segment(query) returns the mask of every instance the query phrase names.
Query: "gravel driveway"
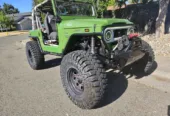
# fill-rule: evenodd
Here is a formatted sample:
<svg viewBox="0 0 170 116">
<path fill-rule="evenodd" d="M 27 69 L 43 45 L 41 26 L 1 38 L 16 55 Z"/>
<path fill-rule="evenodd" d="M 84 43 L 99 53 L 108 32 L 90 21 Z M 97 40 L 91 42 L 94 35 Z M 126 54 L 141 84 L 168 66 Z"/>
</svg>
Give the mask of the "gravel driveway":
<svg viewBox="0 0 170 116">
<path fill-rule="evenodd" d="M 67 97 L 61 83 L 60 76 L 60 63 L 61 59 L 53 56 L 47 56 L 46 59 L 47 59 L 46 66 L 43 70 L 35 71 L 30 68 L 27 62 L 25 54 L 25 49 L 23 45 L 20 41 L 27 38 L 27 35 L 20 35 L 18 36 L 13 36 L 0 38 L 0 116 L 147 116 L 166 116 L 168 109 L 168 105 L 170 105 L 170 93 L 164 92 L 157 89 L 151 88 L 145 85 L 137 83 L 131 80 L 127 80 L 125 76 L 111 73 L 112 72 L 108 73 L 109 83 L 109 88 L 108 93 L 104 102 L 98 109 L 90 110 L 83 110 L 74 105 Z"/>
</svg>

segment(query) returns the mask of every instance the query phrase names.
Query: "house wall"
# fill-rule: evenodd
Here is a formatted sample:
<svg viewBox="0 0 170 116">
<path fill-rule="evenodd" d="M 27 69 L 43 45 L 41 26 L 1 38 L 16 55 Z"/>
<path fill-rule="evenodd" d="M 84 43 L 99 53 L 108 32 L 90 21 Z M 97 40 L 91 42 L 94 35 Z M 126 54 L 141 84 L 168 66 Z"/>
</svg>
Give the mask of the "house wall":
<svg viewBox="0 0 170 116">
<path fill-rule="evenodd" d="M 21 30 L 21 28 L 20 24 L 16 24 L 15 27 L 16 25 L 16 30 Z"/>
<path fill-rule="evenodd" d="M 27 20 L 21 23 L 23 31 L 24 30 L 31 30 L 32 28 L 32 23 L 31 19 L 27 19 Z"/>
<path fill-rule="evenodd" d="M 19 30 L 31 30 L 32 28 L 32 20 L 29 18 L 27 18 L 18 23 L 16 27 L 18 31 Z"/>
</svg>

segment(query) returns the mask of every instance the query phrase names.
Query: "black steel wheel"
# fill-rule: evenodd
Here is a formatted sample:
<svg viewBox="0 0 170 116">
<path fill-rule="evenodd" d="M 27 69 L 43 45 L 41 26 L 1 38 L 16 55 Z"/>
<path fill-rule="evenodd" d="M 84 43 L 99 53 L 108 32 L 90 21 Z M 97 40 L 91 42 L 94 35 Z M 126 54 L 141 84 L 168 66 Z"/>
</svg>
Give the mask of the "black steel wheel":
<svg viewBox="0 0 170 116">
<path fill-rule="evenodd" d="M 78 70 L 74 68 L 70 68 L 68 71 L 67 78 L 68 83 L 70 87 L 71 90 L 72 88 L 73 94 L 77 95 L 81 95 L 82 94 L 84 90 L 83 79 L 81 76 L 81 73 L 80 75 Z"/>
</svg>

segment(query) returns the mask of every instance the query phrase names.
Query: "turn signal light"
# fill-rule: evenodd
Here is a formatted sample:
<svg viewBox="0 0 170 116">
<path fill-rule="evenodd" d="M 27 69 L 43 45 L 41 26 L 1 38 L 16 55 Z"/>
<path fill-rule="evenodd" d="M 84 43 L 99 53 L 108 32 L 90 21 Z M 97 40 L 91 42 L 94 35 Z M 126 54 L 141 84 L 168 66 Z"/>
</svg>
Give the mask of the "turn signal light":
<svg viewBox="0 0 170 116">
<path fill-rule="evenodd" d="M 89 32 L 89 29 L 85 29 L 85 32 Z"/>
</svg>

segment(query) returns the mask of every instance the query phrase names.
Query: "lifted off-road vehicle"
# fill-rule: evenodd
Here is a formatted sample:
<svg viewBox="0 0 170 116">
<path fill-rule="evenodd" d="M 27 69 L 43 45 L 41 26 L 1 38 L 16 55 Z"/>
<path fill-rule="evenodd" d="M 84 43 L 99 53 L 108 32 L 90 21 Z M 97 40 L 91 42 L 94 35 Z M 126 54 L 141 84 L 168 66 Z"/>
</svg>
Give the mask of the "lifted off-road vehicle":
<svg viewBox="0 0 170 116">
<path fill-rule="evenodd" d="M 137 68 L 147 74 L 151 70 L 154 60 L 154 54 L 152 49 L 149 44 L 139 38 L 135 31 L 133 23 L 125 19 L 118 19 L 114 18 L 106 19 L 98 19 L 96 13 L 93 3 L 87 1 L 73 0 L 72 1 L 68 0 L 46 0 L 35 7 L 32 12 L 33 22 L 32 21 L 33 29 L 29 35 L 31 39 L 26 45 L 26 53 L 28 61 L 31 67 L 36 70 L 41 69 L 45 63 L 45 59 L 44 56 L 48 54 L 60 56 L 62 57 L 62 60 L 60 68 L 61 77 L 64 88 L 68 96 L 72 102 L 81 108 L 86 109 L 91 109 L 97 107 L 103 99 L 106 91 L 107 85 L 107 80 L 106 73 L 108 69 L 117 70 L 122 70 L 125 66 L 130 65 L 130 68 Z"/>
</svg>

